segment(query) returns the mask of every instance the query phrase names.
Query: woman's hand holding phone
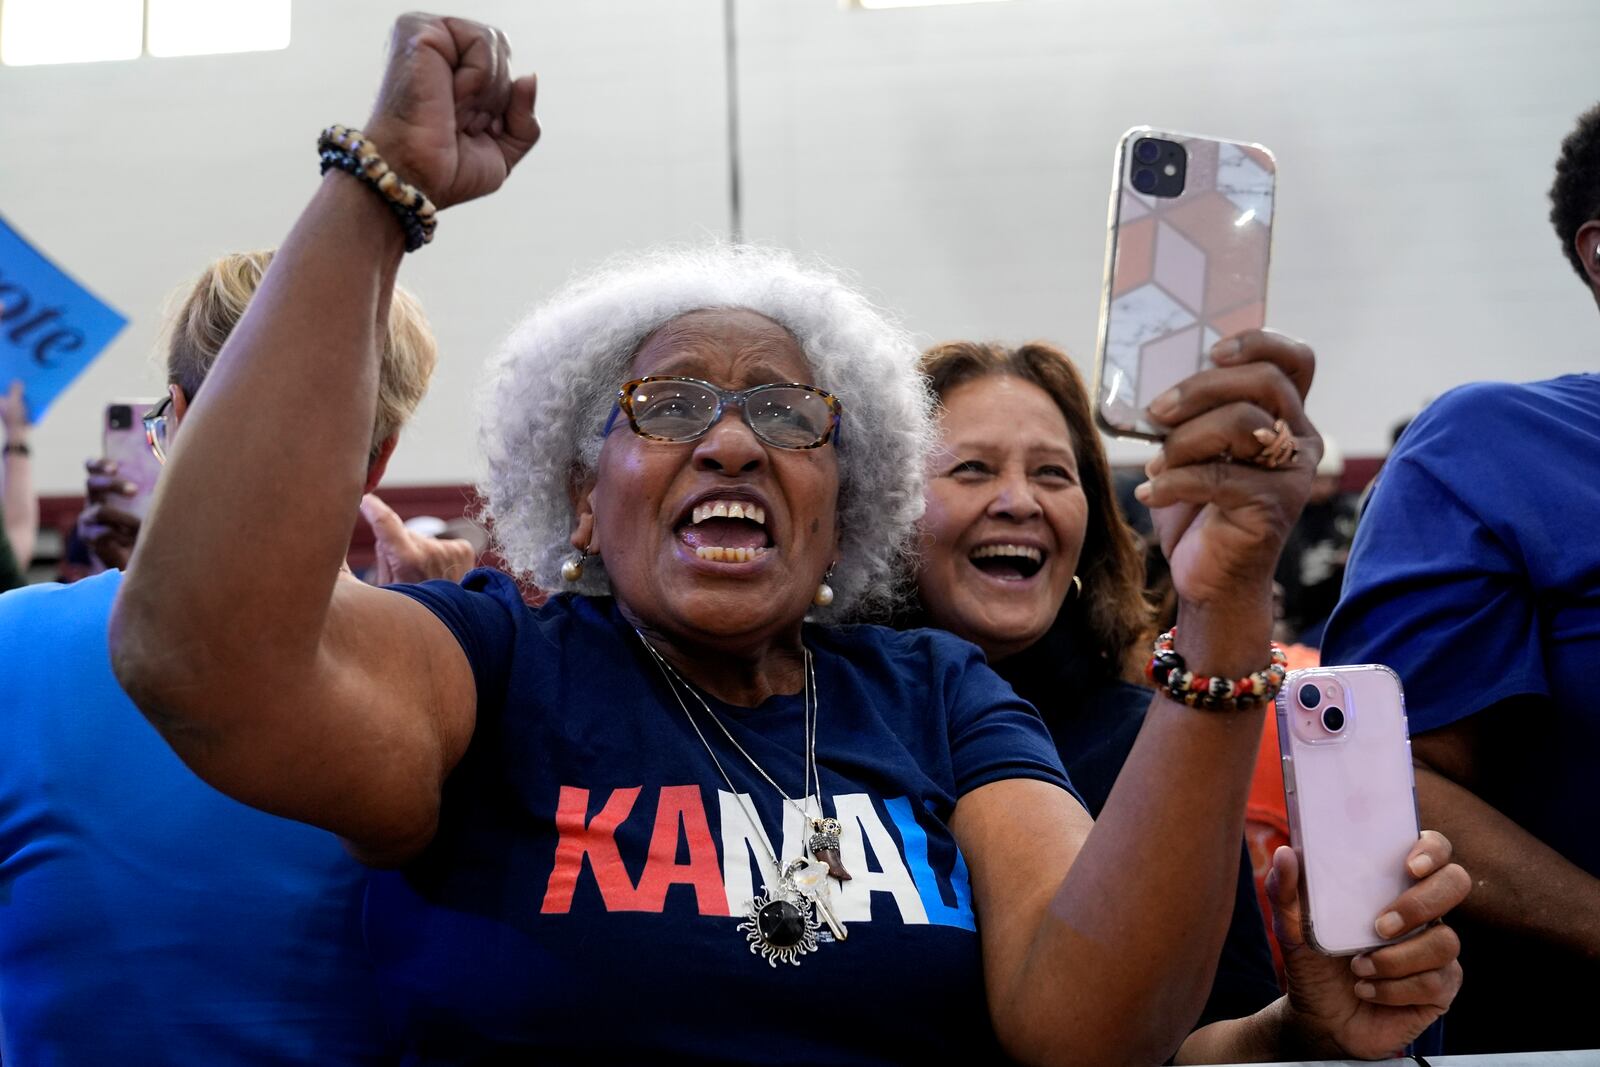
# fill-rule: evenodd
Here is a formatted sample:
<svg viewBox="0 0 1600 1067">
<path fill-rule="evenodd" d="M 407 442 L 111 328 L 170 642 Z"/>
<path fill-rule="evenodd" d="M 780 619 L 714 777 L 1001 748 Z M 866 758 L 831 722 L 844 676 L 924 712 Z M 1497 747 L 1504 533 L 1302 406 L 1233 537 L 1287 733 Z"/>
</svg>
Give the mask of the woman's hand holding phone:
<svg viewBox="0 0 1600 1067">
<path fill-rule="evenodd" d="M 1259 668 L 1265 656 L 1270 620 L 1271 585 L 1281 549 L 1311 490 L 1312 471 L 1321 453 L 1321 440 L 1302 407 L 1314 375 L 1315 359 L 1310 346 L 1271 330 L 1251 330 L 1220 341 L 1211 352 L 1216 366 L 1186 378 L 1152 405 L 1152 415 L 1169 428 L 1160 452 L 1146 467 L 1147 480 L 1134 493 L 1149 509 L 1180 600 L 1179 649 L 1189 662 L 1215 674 L 1243 674 Z M 1281 421 L 1297 443 L 1297 457 L 1270 470 L 1253 462 L 1265 449 L 1257 431 L 1270 431 Z M 1193 642 L 1207 633 L 1232 636 L 1233 651 L 1202 647 Z"/>
<path fill-rule="evenodd" d="M 1415 883 L 1373 919 L 1376 933 L 1386 939 L 1405 939 L 1355 956 L 1326 956 L 1313 948 L 1308 938 L 1298 861 L 1291 847 L 1278 848 L 1266 883 L 1275 934 L 1283 953 L 1288 989 L 1283 1050 L 1309 1058 L 1393 1058 L 1449 1008 L 1462 982 L 1458 936 L 1439 920 L 1466 898 L 1472 883 L 1463 867 L 1451 861 L 1452 845 L 1441 833 L 1425 830 L 1405 861 Z"/>
<path fill-rule="evenodd" d="M 86 504 L 77 521 L 77 534 L 105 568 L 125 569 L 141 527 L 141 517 L 117 505 L 136 492 L 139 487 L 119 476 L 116 461 L 104 459 L 87 460 Z"/>
</svg>

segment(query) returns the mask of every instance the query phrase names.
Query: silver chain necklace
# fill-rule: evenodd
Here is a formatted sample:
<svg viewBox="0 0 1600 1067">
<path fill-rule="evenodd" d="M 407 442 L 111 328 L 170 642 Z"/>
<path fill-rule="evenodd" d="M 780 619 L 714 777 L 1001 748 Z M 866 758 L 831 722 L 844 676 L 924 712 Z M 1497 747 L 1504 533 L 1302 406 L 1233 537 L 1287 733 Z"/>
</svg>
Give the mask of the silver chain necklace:
<svg viewBox="0 0 1600 1067">
<path fill-rule="evenodd" d="M 744 921 L 736 928 L 745 934 L 751 951 L 775 967 L 780 961 L 799 966 L 801 956 L 817 950 L 821 918 L 837 940 L 843 941 L 849 935 L 828 904 L 829 876 L 837 865 L 839 823 L 834 819 L 812 818 L 803 805 L 791 798 L 736 740 L 695 687 L 688 683 L 635 627 L 635 632 L 652 658 L 674 698 L 748 820 L 754 835 L 777 877 L 776 887 L 763 880 L 763 892 L 750 901 Z M 782 866 L 762 833 L 754 810 L 732 781 L 680 693 L 687 690 L 729 742 L 773 788 L 815 830 L 809 843 L 815 853 L 821 845 L 831 846 L 832 861 L 803 855 Z M 820 778 L 815 759 L 817 708 L 814 667 L 810 650 L 803 647 L 805 674 L 803 709 L 804 756 L 801 792 L 814 783 L 817 803 L 822 804 Z"/>
</svg>

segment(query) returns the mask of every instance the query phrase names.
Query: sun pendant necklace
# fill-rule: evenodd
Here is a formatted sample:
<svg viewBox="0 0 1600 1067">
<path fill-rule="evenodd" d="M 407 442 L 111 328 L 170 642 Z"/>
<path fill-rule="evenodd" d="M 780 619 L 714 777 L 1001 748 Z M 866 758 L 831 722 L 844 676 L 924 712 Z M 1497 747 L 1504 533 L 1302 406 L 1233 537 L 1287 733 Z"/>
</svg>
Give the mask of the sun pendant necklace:
<svg viewBox="0 0 1600 1067">
<path fill-rule="evenodd" d="M 800 957 L 816 950 L 821 925 L 825 923 L 837 941 L 849 936 L 828 902 L 830 863 L 803 855 L 783 866 L 761 833 L 754 833 L 776 876 L 776 886 L 764 882 L 762 892 L 751 900 L 745 919 L 736 929 L 745 934 L 751 952 L 763 958 L 774 968 L 780 961 L 798 966 Z M 811 818 L 804 807 L 792 799 L 737 741 L 699 694 L 636 629 L 636 633 L 658 668 L 668 688 L 755 832 L 760 830 L 756 815 L 727 773 L 680 692 L 689 692 L 712 722 L 779 795 L 816 828 L 821 822 L 833 823 L 833 847 L 837 849 L 837 821 Z M 816 802 L 821 803 L 820 777 L 815 760 L 817 709 L 814 666 L 809 648 L 803 648 L 805 671 L 803 710 L 804 759 L 803 764 L 803 787 L 815 786 Z M 815 849 L 817 833 L 809 843 Z"/>
</svg>

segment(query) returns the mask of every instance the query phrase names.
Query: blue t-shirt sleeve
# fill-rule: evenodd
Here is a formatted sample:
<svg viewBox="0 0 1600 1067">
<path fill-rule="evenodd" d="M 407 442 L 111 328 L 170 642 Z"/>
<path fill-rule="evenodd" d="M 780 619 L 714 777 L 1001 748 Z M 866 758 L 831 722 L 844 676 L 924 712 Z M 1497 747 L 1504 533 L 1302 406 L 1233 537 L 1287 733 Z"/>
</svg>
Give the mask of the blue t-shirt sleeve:
<svg viewBox="0 0 1600 1067">
<path fill-rule="evenodd" d="M 512 665 L 518 622 L 527 610 L 514 581 L 502 572 L 488 568 L 479 568 L 468 573 L 459 585 L 439 579 L 418 584 L 389 586 L 391 590 L 414 599 L 430 610 L 456 637 L 473 670 L 480 708 L 503 702 Z"/>
<path fill-rule="evenodd" d="M 1520 461 L 1502 454 L 1485 463 L 1485 449 L 1513 452 L 1537 443 L 1518 440 L 1516 410 L 1505 385 L 1470 386 L 1443 396 L 1413 423 L 1386 464 L 1358 526 L 1339 604 L 1327 627 L 1321 651 L 1324 664 L 1384 663 L 1394 668 L 1404 682 L 1409 721 L 1414 732 L 1442 727 L 1516 695 L 1547 695 L 1535 601 L 1516 531 L 1503 526 L 1505 509 L 1518 510 Z"/>
<path fill-rule="evenodd" d="M 985 661 L 976 646 L 941 633 L 935 637 L 935 653 L 944 667 L 949 742 L 957 798 L 995 781 L 1020 778 L 1040 780 L 1063 787 L 1082 803 L 1071 784 L 1047 728 L 1037 711 L 1019 696 Z"/>
</svg>

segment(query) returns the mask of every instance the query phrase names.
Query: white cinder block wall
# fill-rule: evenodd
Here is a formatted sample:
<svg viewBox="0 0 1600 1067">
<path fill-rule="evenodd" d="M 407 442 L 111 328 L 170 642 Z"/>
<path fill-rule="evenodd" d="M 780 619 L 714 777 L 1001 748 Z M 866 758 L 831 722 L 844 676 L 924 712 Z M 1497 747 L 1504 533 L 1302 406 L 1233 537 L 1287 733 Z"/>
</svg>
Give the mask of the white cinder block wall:
<svg viewBox="0 0 1600 1067">
<path fill-rule="evenodd" d="M 1322 359 L 1311 411 L 1351 455 L 1381 452 L 1393 420 L 1449 386 L 1482 377 L 1529 378 L 1600 367 L 1600 319 L 1550 234 L 1544 198 L 1557 145 L 1577 113 L 1599 98 L 1600 2 L 1587 0 L 1039 0 L 869 13 L 840 11 L 834 0 L 737 0 L 745 235 L 823 255 L 850 268 L 923 337 L 1051 338 L 1089 364 L 1095 332 L 1111 149 L 1120 131 L 1139 122 L 1264 142 L 1278 154 L 1281 178 L 1268 320 L 1315 343 Z M 278 241 L 316 181 L 313 141 L 322 125 L 363 119 L 381 66 L 385 27 L 401 5 L 365 0 L 295 4 L 292 45 L 285 52 L 0 70 L 0 213 L 134 320 L 119 342 L 61 399 L 36 434 L 39 484 L 44 493 L 78 492 L 82 459 L 97 451 L 101 408 L 109 397 L 154 393 L 162 379 L 150 361 L 163 297 L 213 254 Z M 573 271 L 619 249 L 728 232 L 722 0 L 481 0 L 460 12 L 499 23 L 510 34 L 518 66 L 539 70 L 546 141 L 501 195 L 445 214 L 436 243 L 407 263 L 401 278 L 425 300 L 445 350 L 434 388 L 391 465 L 391 484 L 466 481 L 476 469 L 471 396 L 480 363 L 520 310 Z"/>
</svg>

